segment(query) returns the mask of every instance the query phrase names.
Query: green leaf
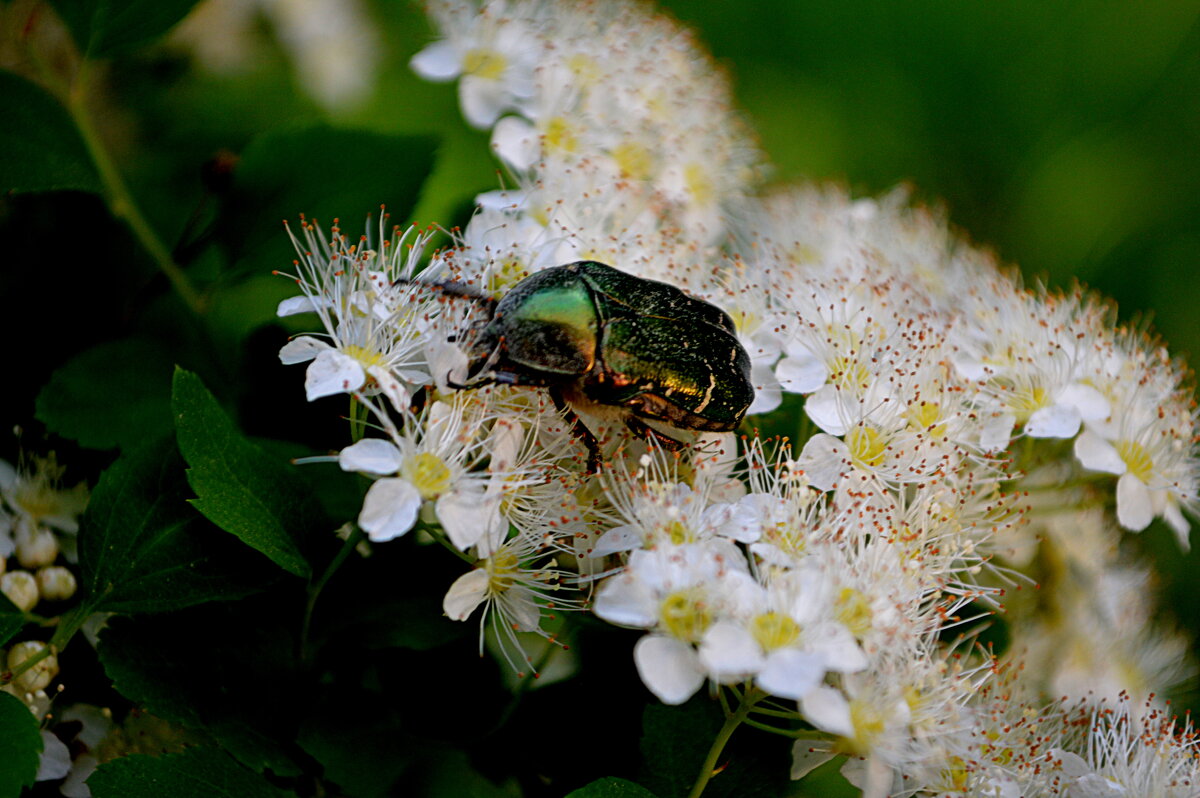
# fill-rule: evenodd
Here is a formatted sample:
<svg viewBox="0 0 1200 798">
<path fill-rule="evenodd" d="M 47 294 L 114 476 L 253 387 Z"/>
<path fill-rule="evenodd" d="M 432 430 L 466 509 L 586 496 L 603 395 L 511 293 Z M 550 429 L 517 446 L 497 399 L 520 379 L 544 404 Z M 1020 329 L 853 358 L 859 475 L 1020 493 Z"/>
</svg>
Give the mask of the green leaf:
<svg viewBox="0 0 1200 798">
<path fill-rule="evenodd" d="M 101 634 L 98 652 L 108 678 L 121 694 L 155 715 L 195 731 L 208 733 L 245 765 L 259 772 L 268 768 L 280 775 L 297 775 L 300 771 L 295 762 L 296 715 L 308 705 L 296 697 L 308 688 L 295 673 L 295 639 L 271 619 L 282 618 L 287 609 L 269 595 L 235 603 L 214 604 L 166 614 L 113 619 Z"/>
<path fill-rule="evenodd" d="M 165 795 L 174 798 L 283 798 L 294 795 L 274 786 L 261 776 L 250 771 L 222 752 L 198 746 L 176 754 L 159 757 L 137 754 L 115 759 L 100 766 L 86 782 L 95 798 L 160 798 Z"/>
<path fill-rule="evenodd" d="M 10 72 L 0 71 L 0 117 L 5 121 L 0 127 L 0 193 L 62 190 L 101 191 L 101 183 L 80 134 L 68 112 L 61 103 L 38 86 Z"/>
<path fill-rule="evenodd" d="M 25 625 L 25 615 L 4 595 L 0 593 L 0 646 L 4 645 Z"/>
<path fill-rule="evenodd" d="M 29 709 L 22 701 L 7 693 L 0 691 L 0 769 L 0 798 L 16 798 L 21 794 L 22 788 L 33 785 L 39 766 L 39 759 L 43 746 L 38 723 Z"/>
<path fill-rule="evenodd" d="M 164 435 L 171 430 L 170 379 L 173 362 L 165 347 L 157 342 L 135 338 L 104 343 L 78 355 L 57 371 L 37 397 L 37 417 L 53 432 L 91 448 L 103 449 L 134 444 Z"/>
<path fill-rule="evenodd" d="M 363 607 L 352 617 L 345 618 L 338 630 L 339 636 L 350 633 L 370 650 L 401 648 L 419 651 L 429 650 L 477 632 L 471 625 L 449 620 L 445 615 L 438 597 L 387 597 Z"/>
<path fill-rule="evenodd" d="M 705 759 L 724 722 L 718 703 L 705 697 L 697 696 L 681 706 L 648 705 L 643 715 L 643 735 L 640 746 L 643 758 L 639 781 L 664 798 L 681 798 L 688 795 L 704 764 Z M 703 790 L 706 798 L 773 798 L 787 793 L 789 782 L 788 772 L 791 754 L 791 743 L 786 737 L 742 726 L 737 729 L 722 752 L 718 765 L 720 771 L 714 775 Z"/>
<path fill-rule="evenodd" d="M 395 787 L 404 774 L 421 756 L 412 739 L 395 724 L 379 718 L 372 718 L 369 704 L 348 706 L 341 702 L 336 706 L 325 708 L 301 730 L 298 741 L 302 748 L 323 766 L 325 778 L 334 782 L 355 798 L 376 798 L 396 794 Z"/>
<path fill-rule="evenodd" d="M 655 798 L 655 794 L 635 783 L 617 777 L 607 777 L 593 782 L 568 794 L 566 798 Z"/>
<path fill-rule="evenodd" d="M 346 220 L 346 232 L 356 238 L 362 231 L 362 222 L 369 214 L 378 219 L 381 205 L 386 205 L 392 224 L 406 225 L 422 184 L 433 166 L 434 139 L 423 137 L 399 136 L 359 130 L 344 130 L 320 126 L 269 132 L 255 139 L 245 150 L 235 173 L 234 189 L 220 219 L 220 235 L 229 249 L 241 256 L 239 269 L 250 274 L 265 274 L 289 267 L 294 256 L 282 229 L 283 220 L 290 220 L 296 230 L 299 213 L 322 222 L 327 232 L 336 217 Z"/>
<path fill-rule="evenodd" d="M 680 706 L 648 704 L 643 714 L 643 735 L 639 744 L 643 759 L 640 781 L 662 798 L 681 798 L 688 794 L 703 764 L 708 751 L 722 724 L 719 708 L 711 701 L 697 697 Z"/>
<path fill-rule="evenodd" d="M 513 798 L 514 792 L 495 785 L 473 767 L 466 753 L 460 750 L 446 751 L 429 750 L 422 756 L 420 773 L 413 774 L 413 779 L 406 779 L 406 786 L 416 785 L 411 794 L 434 796 L 469 796 L 473 798 Z"/>
<path fill-rule="evenodd" d="M 69 28 L 81 52 L 92 58 L 106 58 L 132 50 L 161 36 L 186 16 L 198 0 L 51 0 L 52 4 Z"/>
<path fill-rule="evenodd" d="M 87 604 L 92 611 L 126 612 L 162 612 L 204 602 L 242 597 L 259 589 L 271 575 L 227 534 L 210 524 L 190 506 L 183 461 L 169 439 L 130 450 L 104 472 L 92 494 L 79 532 L 80 574 Z"/>
<path fill-rule="evenodd" d="M 197 509 L 216 524 L 264 554 L 285 570 L 302 577 L 309 576 L 310 566 L 301 553 L 296 541 L 320 516 L 320 509 L 292 467 L 267 455 L 238 432 L 228 416 L 196 375 L 178 368 L 173 383 L 172 401 L 180 449 L 188 463 L 187 479 L 198 497 L 191 502 Z"/>
</svg>

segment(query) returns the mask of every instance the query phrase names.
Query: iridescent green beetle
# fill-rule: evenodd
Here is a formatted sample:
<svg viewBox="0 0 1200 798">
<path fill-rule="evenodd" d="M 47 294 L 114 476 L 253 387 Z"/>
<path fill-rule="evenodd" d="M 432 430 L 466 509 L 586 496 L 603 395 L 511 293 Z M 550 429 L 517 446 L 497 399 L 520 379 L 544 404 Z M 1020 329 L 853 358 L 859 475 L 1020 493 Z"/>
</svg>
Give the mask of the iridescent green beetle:
<svg viewBox="0 0 1200 798">
<path fill-rule="evenodd" d="M 670 284 L 635 277 L 596 261 L 582 261 L 540 271 L 523 280 L 498 301 L 484 299 L 493 312 L 471 342 L 467 378 L 459 387 L 470 388 L 493 384 L 547 387 L 560 410 L 567 411 L 569 403 L 584 401 L 625 409 L 624 423 L 640 437 L 651 437 L 671 449 L 683 444 L 647 426 L 646 421 L 660 422 L 680 430 L 725 431 L 736 429 L 754 398 L 749 357 L 738 341 L 732 319 L 718 307 L 690 296 Z M 575 430 L 589 448 L 589 470 L 597 470 L 600 450 L 593 434 L 575 417 Z"/>
</svg>

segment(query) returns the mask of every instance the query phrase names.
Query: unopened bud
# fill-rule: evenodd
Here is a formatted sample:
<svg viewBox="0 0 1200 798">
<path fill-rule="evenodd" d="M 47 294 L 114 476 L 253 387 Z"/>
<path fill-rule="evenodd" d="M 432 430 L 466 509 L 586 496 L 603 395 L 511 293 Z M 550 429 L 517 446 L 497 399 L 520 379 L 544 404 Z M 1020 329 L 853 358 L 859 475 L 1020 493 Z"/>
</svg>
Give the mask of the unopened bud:
<svg viewBox="0 0 1200 798">
<path fill-rule="evenodd" d="M 59 671 L 57 659 L 53 653 L 49 653 L 15 678 L 12 683 L 25 690 L 32 692 L 42 690 L 47 687 Z M 47 649 L 47 643 L 32 640 L 18 643 L 10 649 L 7 660 L 8 669 L 13 672 L 24 662 Z"/>
<path fill-rule="evenodd" d="M 19 527 L 16 538 L 16 551 L 17 559 L 24 568 L 33 569 L 52 564 L 57 557 L 59 552 L 57 540 L 52 532 L 48 529 L 36 527 Z"/>
<path fill-rule="evenodd" d="M 46 566 L 38 570 L 35 578 L 42 598 L 51 601 L 61 601 L 71 598 L 77 590 L 77 582 L 75 576 L 68 568 L 61 566 Z"/>
<path fill-rule="evenodd" d="M 39 600 L 40 593 L 34 575 L 28 572 L 19 570 L 6 573 L 0 576 L 0 591 L 19 609 L 23 612 L 31 611 Z"/>
</svg>

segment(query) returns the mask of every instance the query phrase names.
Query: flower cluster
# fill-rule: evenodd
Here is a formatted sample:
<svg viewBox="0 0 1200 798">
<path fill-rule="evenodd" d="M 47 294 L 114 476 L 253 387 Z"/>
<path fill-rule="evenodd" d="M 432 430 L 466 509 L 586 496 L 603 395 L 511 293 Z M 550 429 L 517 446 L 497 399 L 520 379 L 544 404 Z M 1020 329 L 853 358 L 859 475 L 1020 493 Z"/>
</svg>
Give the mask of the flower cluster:
<svg viewBox="0 0 1200 798">
<path fill-rule="evenodd" d="M 78 518 L 88 504 L 88 490 L 84 482 L 67 489 L 62 486 L 63 469 L 52 454 L 44 458 L 30 458 L 16 466 L 0 460 L 0 593 L 22 614 L 70 600 L 76 594 L 77 582 L 72 565 L 76 560 L 75 537 L 79 527 Z M 39 721 L 48 716 L 53 698 L 48 692 L 60 672 L 56 649 L 40 639 L 27 639 L 12 643 L 6 652 L 0 650 L 0 670 L 5 674 L 0 689 L 22 700 Z M 38 774 L 39 780 L 64 778 L 71 769 L 71 756 L 66 746 L 50 731 L 42 730 L 43 754 Z M 83 785 L 84 772 L 65 789 L 64 795 L 91 795 Z"/>
<path fill-rule="evenodd" d="M 796 742 L 794 777 L 839 753 L 852 757 L 843 771 L 868 794 L 1046 794 L 1070 782 L 1073 794 L 1101 795 L 1104 779 L 1130 787 L 1146 753 L 1123 746 L 1139 723 L 1162 753 L 1191 751 L 1153 709 L 1136 720 L 1126 711 L 1038 715 L 1038 723 L 1009 716 L 986 685 L 1030 661 L 1030 695 L 1042 689 L 1080 690 L 1096 671 L 1054 658 L 1031 642 L 1053 634 L 1061 652 L 1065 635 L 1098 667 L 1115 630 L 1124 630 L 1133 667 L 1111 668 L 1103 689 L 1144 695 L 1178 675 L 1164 663 L 1180 649 L 1148 625 L 1152 606 L 1119 599 L 1070 630 L 1045 624 L 1064 617 L 1081 618 L 1086 596 L 1145 592 L 1140 572 L 1116 554 L 1119 529 L 1137 531 L 1165 519 L 1185 548 L 1200 476 L 1186 371 L 1149 337 L 1115 325 L 1112 308 L 1082 290 L 1067 294 L 1023 287 L 1014 274 L 952 233 L 938 213 L 911 208 L 905 195 L 855 201 L 840 189 L 805 186 L 759 191 L 763 166 L 720 73 L 682 29 L 637 4 L 442 1 L 429 4 L 441 37 L 413 59 L 413 69 L 433 80 L 456 80 L 466 121 L 491 131 L 494 151 L 511 171 L 516 186 L 479 196 L 477 213 L 451 247 L 427 254 L 427 235 L 413 228 L 354 241 L 305 222 L 294 276 L 303 294 L 280 305 L 280 315 L 315 312 L 324 330 L 285 345 L 282 361 L 306 362 L 309 399 L 344 392 L 371 422 L 336 458 L 342 468 L 371 477 L 357 525 L 375 544 L 415 531 L 435 537 L 473 565 L 446 589 L 445 614 L 458 621 L 479 613 L 516 669 L 534 665 L 517 633 L 534 632 L 554 640 L 554 615 L 588 605 L 602 620 L 645 631 L 633 647 L 634 664 L 650 692 L 666 703 L 682 703 L 707 685 L 765 703 L 819 732 Z M 667 282 L 713 305 L 730 318 L 755 388 L 749 416 L 781 417 L 802 404 L 804 420 L 788 419 L 797 439 L 649 427 L 629 408 L 583 395 L 566 377 L 558 385 L 542 373 L 480 381 L 498 353 L 479 351 L 498 298 L 540 270 L 578 260 L 603 261 L 637 278 Z M 1008 599 L 1032 581 L 1021 570 L 1053 546 L 1058 580 L 1052 588 L 1074 617 Z M 996 739 L 1031 733 L 1054 765 L 997 777 Z M 1005 607 L 1015 643 L 1004 664 L 971 643 L 977 617 Z"/>
</svg>

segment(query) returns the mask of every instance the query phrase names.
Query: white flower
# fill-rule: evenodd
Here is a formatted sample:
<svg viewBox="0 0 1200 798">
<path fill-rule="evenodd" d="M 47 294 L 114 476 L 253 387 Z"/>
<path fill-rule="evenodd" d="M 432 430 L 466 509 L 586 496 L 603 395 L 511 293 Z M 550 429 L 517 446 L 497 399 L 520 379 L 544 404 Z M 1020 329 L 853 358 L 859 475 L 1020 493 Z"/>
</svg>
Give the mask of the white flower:
<svg viewBox="0 0 1200 798">
<path fill-rule="evenodd" d="M 486 407 L 471 403 L 469 394 L 460 394 L 450 403 L 434 402 L 425 414 L 410 417 L 403 431 L 392 430 L 391 440 L 365 439 L 343 450 L 338 459 L 342 469 L 382 475 L 368 490 L 358 522 L 371 540 L 379 543 L 403 535 L 415 525 L 421 507 L 428 501 L 435 508 L 436 518 L 456 547 L 464 550 L 485 540 L 496 540 L 505 530 L 497 496 L 488 494 L 489 475 L 476 473 L 473 469 L 489 452 L 477 433 L 488 419 Z"/>
<path fill-rule="evenodd" d="M 278 356 L 285 365 L 312 361 L 306 372 L 306 395 L 309 400 L 340 393 L 383 394 L 398 412 L 409 405 L 411 387 L 432 381 L 426 352 L 433 329 L 427 318 L 436 313 L 440 297 L 425 284 L 411 279 L 431 232 L 419 233 L 412 227 L 386 240 L 378 251 L 349 244 L 336 228 L 333 242 L 324 242 L 315 226 L 304 223 L 304 242 L 292 237 L 301 259 L 295 262 L 298 273 L 294 278 L 304 295 L 281 302 L 278 313 L 282 316 L 305 312 L 316 312 L 326 329 L 322 337 L 300 336 L 285 345 Z M 384 240 L 382 217 L 377 235 Z"/>
<path fill-rule="evenodd" d="M 532 663 L 526 661 L 519 665 L 515 661 L 516 656 L 526 658 L 516 634 L 522 632 L 535 632 L 553 642 L 553 636 L 541 627 L 544 612 L 581 609 L 579 600 L 561 595 L 563 580 L 570 578 L 571 574 L 554 566 L 553 560 L 547 562 L 545 542 L 528 535 L 518 535 L 500 546 L 477 564 L 476 568 L 459 577 L 451 586 L 443 600 L 443 610 L 452 620 L 465 621 L 481 604 L 484 608 L 480 624 L 480 650 L 482 654 L 486 630 L 489 625 L 495 630 L 500 649 L 513 669 L 519 672 Z"/>
<path fill-rule="evenodd" d="M 743 602 L 751 604 L 743 615 L 717 621 L 706 631 L 699 650 L 700 660 L 709 674 L 718 681 L 735 682 L 752 677 L 765 690 L 781 698 L 799 699 L 819 684 L 827 671 L 852 672 L 866 667 L 867 659 L 848 628 L 834 618 L 833 591 L 827 575 L 816 568 L 776 572 L 765 588 L 748 592 Z"/>
<path fill-rule="evenodd" d="M 664 542 L 656 549 L 634 551 L 624 572 L 606 579 L 598 591 L 593 609 L 603 619 L 616 624 L 652 630 L 636 644 L 634 655 L 639 674 L 648 688 L 665 703 L 678 704 L 687 700 L 703 684 L 705 673 L 694 647 L 713 623 L 724 613 L 736 610 L 756 588 L 741 557 L 730 558 L 727 549 L 701 544 L 672 545 Z"/>
<path fill-rule="evenodd" d="M 1158 387 L 1154 384 L 1163 377 L 1146 368 L 1138 382 L 1126 385 L 1114 382 L 1113 389 L 1123 389 L 1111 421 L 1090 426 L 1076 438 L 1074 453 L 1085 468 L 1118 475 L 1116 490 L 1117 517 L 1123 528 L 1141 531 L 1156 517 L 1162 517 L 1174 530 L 1183 549 L 1187 550 L 1189 525 L 1181 510 L 1195 507 L 1200 486 L 1200 476 L 1194 454 L 1195 420 L 1186 395 L 1173 386 Z"/>
<path fill-rule="evenodd" d="M 463 114 L 472 125 L 478 128 L 490 128 L 504 111 L 515 110 L 519 112 L 527 106 L 533 93 L 533 70 L 541 49 L 536 33 L 537 20 L 530 13 L 530 4 L 493 2 L 477 10 L 474 4 L 455 0 L 441 0 L 429 4 L 429 12 L 435 19 L 444 37 L 417 53 L 410 62 L 412 69 L 427 80 L 448 81 L 459 77 L 459 96 Z"/>
</svg>

